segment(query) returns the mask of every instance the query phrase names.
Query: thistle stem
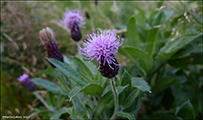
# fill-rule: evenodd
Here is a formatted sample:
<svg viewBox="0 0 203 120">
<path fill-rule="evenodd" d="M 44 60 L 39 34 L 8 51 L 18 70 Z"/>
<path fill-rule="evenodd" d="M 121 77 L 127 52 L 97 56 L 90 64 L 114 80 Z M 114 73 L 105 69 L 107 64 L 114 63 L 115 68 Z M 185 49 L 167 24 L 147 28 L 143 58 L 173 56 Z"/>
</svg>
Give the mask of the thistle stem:
<svg viewBox="0 0 203 120">
<path fill-rule="evenodd" d="M 36 92 L 38 91 L 34 91 L 33 93 L 43 104 L 47 109 L 53 112 L 55 111 L 53 107 L 48 105 L 46 101 Z"/>
<path fill-rule="evenodd" d="M 79 53 L 81 53 L 80 49 L 81 45 L 80 47 L 80 42 L 79 41 L 75 43 L 77 43 L 78 50 L 79 58 L 82 59 L 82 55 Z"/>
<path fill-rule="evenodd" d="M 111 120 L 115 119 L 117 111 L 118 111 L 118 99 L 117 92 L 115 86 L 114 79 L 115 81 L 114 77 L 110 79 L 110 82 L 113 94 L 114 94 L 114 101 L 115 107 L 114 108 L 114 112 L 110 119 Z"/>
</svg>

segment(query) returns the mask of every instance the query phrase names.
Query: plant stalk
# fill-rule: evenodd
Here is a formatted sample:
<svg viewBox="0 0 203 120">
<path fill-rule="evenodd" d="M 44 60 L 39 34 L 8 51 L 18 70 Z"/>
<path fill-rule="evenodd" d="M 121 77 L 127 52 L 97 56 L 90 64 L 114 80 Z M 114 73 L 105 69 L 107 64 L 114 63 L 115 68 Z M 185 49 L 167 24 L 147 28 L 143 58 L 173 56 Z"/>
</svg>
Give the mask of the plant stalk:
<svg viewBox="0 0 203 120">
<path fill-rule="evenodd" d="M 33 93 L 43 104 L 47 109 L 53 112 L 55 111 L 53 107 L 48 105 L 46 101 L 36 92 L 38 91 L 34 91 Z"/>
<path fill-rule="evenodd" d="M 116 116 L 118 109 L 118 97 L 117 92 L 115 87 L 115 83 L 114 82 L 115 78 L 114 77 L 110 79 L 110 82 L 113 94 L 114 94 L 114 101 L 115 107 L 114 108 L 114 112 L 110 119 L 111 120 L 115 119 L 116 117 Z"/>
</svg>

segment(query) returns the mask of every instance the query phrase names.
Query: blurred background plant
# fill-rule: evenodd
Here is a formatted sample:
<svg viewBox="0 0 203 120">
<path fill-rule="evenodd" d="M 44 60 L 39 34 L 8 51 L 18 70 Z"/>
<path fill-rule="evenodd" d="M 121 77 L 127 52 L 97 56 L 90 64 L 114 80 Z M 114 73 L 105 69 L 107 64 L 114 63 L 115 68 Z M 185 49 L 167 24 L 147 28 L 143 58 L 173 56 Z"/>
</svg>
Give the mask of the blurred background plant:
<svg viewBox="0 0 203 120">
<path fill-rule="evenodd" d="M 42 28 L 49 27 L 54 31 L 58 46 L 63 55 L 67 57 L 66 62 L 70 59 L 77 55 L 77 44 L 72 40 L 68 29 L 62 29 L 60 21 L 65 11 L 73 9 L 80 9 L 83 13 L 88 12 L 90 19 L 85 19 L 86 24 L 85 28 L 81 28 L 82 36 L 82 40 L 86 40 L 86 34 L 105 29 L 118 29 L 118 34 L 126 38 L 123 47 L 119 49 L 118 60 L 122 66 L 119 75 L 120 77 L 123 73 L 122 69 L 126 69 L 130 76 L 143 78 L 147 81 L 151 88 L 152 94 L 146 93 L 135 100 L 137 101 L 142 100 L 135 104 L 141 108 L 135 110 L 138 119 L 167 118 L 171 118 L 184 119 L 188 118 L 195 119 L 201 119 L 202 113 L 202 84 L 203 78 L 202 57 L 202 1 L 172 2 L 165 1 L 155 2 L 141 2 L 137 1 L 131 2 L 112 2 L 104 2 L 98 1 L 97 6 L 93 1 L 79 2 L 81 1 L 57 2 L 31 2 L 27 1 L 21 2 L 5 2 L 1 1 L 1 113 L 2 116 L 13 116 L 22 115 L 27 116 L 34 112 L 42 112 L 32 116 L 31 119 L 47 118 L 49 115 L 47 111 L 43 111 L 43 104 L 39 102 L 35 96 L 26 91 L 25 87 L 16 80 L 21 74 L 26 72 L 30 74 L 30 78 L 39 77 L 49 80 L 59 85 L 57 74 L 51 67 L 45 58 L 46 56 L 45 49 L 40 45 L 39 32 Z M 71 104 L 66 97 L 48 92 L 42 87 L 38 87 L 38 92 L 46 99 L 48 103 L 59 108 Z M 61 115 L 61 118 L 70 118 L 69 113 Z M 53 97 L 58 99 L 52 101 Z M 39 108 L 38 110 L 33 108 Z"/>
</svg>

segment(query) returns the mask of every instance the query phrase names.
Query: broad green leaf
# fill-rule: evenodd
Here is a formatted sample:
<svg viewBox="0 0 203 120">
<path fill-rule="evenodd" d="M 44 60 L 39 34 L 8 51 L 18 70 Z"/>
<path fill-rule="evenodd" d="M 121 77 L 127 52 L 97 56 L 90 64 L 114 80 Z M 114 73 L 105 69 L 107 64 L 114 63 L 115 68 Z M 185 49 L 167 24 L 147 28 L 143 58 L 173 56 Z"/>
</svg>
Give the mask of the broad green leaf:
<svg viewBox="0 0 203 120">
<path fill-rule="evenodd" d="M 78 86 L 73 89 L 69 94 L 69 98 L 72 99 L 79 93 L 83 91 L 84 93 L 90 95 L 100 97 L 102 94 L 104 89 L 99 85 L 95 84 L 89 84 L 91 83 L 88 84 L 83 87 L 78 87 Z"/>
<path fill-rule="evenodd" d="M 33 113 L 29 115 L 31 117 L 35 115 L 36 114 L 40 113 L 45 114 L 43 113 L 49 114 L 51 111 L 45 109 L 41 110 L 36 108 L 34 108 L 35 112 L 33 112 Z"/>
<path fill-rule="evenodd" d="M 156 57 L 157 61 L 165 61 L 171 58 L 172 54 L 173 55 L 179 50 L 190 43 L 195 40 L 199 37 L 202 36 L 203 33 L 202 32 L 198 34 L 190 37 L 191 38 L 185 38 L 185 36 L 183 36 L 179 38 L 172 41 L 173 40 L 168 41 L 165 45 L 165 46 L 162 47 L 160 51 Z"/>
<path fill-rule="evenodd" d="M 75 110 L 75 114 L 78 116 L 79 114 L 79 116 L 83 116 L 86 112 L 85 105 L 82 99 L 80 99 L 79 94 L 72 99 L 73 106 Z M 80 94 L 82 94 L 81 92 Z"/>
<path fill-rule="evenodd" d="M 194 108 L 193 107 L 190 101 L 189 100 L 187 101 L 181 105 L 181 106 L 176 109 L 176 115 L 177 115 L 184 119 L 185 120 L 185 119 L 189 119 L 194 120 L 195 118 Z"/>
<path fill-rule="evenodd" d="M 127 24 L 127 31 L 126 35 L 128 40 L 124 41 L 124 46 L 131 46 L 138 47 L 140 45 L 140 41 L 138 37 L 138 33 L 136 24 L 136 20 L 134 16 L 130 18 Z"/>
<path fill-rule="evenodd" d="M 96 119 L 97 116 L 106 108 L 111 108 L 112 107 L 114 102 L 113 103 L 114 99 L 114 96 L 111 90 L 103 96 L 100 100 L 98 104 L 93 111 L 93 114 L 92 119 Z M 120 86 L 116 87 L 118 94 L 120 94 L 126 87 L 127 86 L 121 87 L 123 86 Z"/>
<path fill-rule="evenodd" d="M 76 57 L 74 57 L 75 61 L 77 65 L 78 70 L 84 75 L 88 77 L 90 81 L 87 82 L 94 82 L 94 78 L 92 72 L 90 70 L 83 61 Z"/>
<path fill-rule="evenodd" d="M 59 74 L 57 70 L 55 69 L 50 65 L 46 68 L 46 69 L 36 73 L 33 75 L 36 77 L 41 75 L 44 74 L 50 75 L 50 76 L 55 78 L 59 77 Z"/>
<path fill-rule="evenodd" d="M 73 106 L 70 114 L 71 119 L 74 120 L 83 120 L 82 116 L 77 115 L 74 107 Z"/>
<path fill-rule="evenodd" d="M 151 56 L 142 50 L 134 47 L 120 47 L 119 49 L 119 53 L 120 53 L 126 56 L 134 63 L 135 63 L 137 58 L 139 59 L 139 63 L 142 68 L 148 73 L 152 68 L 154 64 L 153 61 L 154 60 L 150 57 Z"/>
<path fill-rule="evenodd" d="M 123 111 L 126 112 L 130 112 L 128 113 L 135 114 L 137 112 L 138 112 L 139 109 L 141 104 L 141 101 L 138 96 L 129 107 L 124 109 Z"/>
<path fill-rule="evenodd" d="M 46 89 L 55 94 L 61 94 L 68 97 L 68 93 L 59 86 L 56 84 L 47 80 L 39 78 L 33 78 L 32 81 L 37 84 Z"/>
<path fill-rule="evenodd" d="M 198 16 L 196 13 L 190 12 L 190 15 L 191 13 L 196 22 L 200 24 L 201 26 L 203 23 L 203 21 L 202 16 Z"/>
<path fill-rule="evenodd" d="M 151 57 L 154 52 L 156 43 L 156 39 L 158 34 L 158 28 L 152 28 L 149 32 L 147 38 L 146 51 Z"/>
<path fill-rule="evenodd" d="M 140 90 L 144 92 L 148 92 L 151 93 L 150 89 L 151 89 L 147 82 L 141 78 L 136 77 L 132 77 L 132 86 L 135 87 Z"/>
<path fill-rule="evenodd" d="M 134 89 L 127 97 L 126 99 L 125 97 L 124 105 L 123 106 L 124 108 L 128 108 L 133 102 L 139 94 L 140 92 L 140 90 L 138 89 Z"/>
<path fill-rule="evenodd" d="M 179 81 L 172 77 L 165 77 L 167 78 L 163 78 L 162 80 L 157 83 L 156 84 L 156 85 L 152 87 L 152 92 L 154 93 L 162 91 L 167 88 L 173 85 L 178 85 L 181 83 Z"/>
<path fill-rule="evenodd" d="M 148 34 L 147 38 L 146 51 L 150 56 L 152 56 L 155 50 L 156 41 L 157 39 L 158 31 L 159 29 L 158 28 L 154 28 L 154 26 L 159 25 L 161 24 L 161 20 L 164 15 L 164 13 L 165 12 L 161 11 L 153 22 L 152 28 L 151 29 Z"/>
<path fill-rule="evenodd" d="M 49 62 L 50 62 L 54 65 L 66 75 L 77 83 L 77 84 L 82 86 L 86 84 L 87 82 L 83 80 L 82 79 L 80 76 L 74 69 L 63 63 L 62 62 L 52 58 L 47 58 Z"/>
<path fill-rule="evenodd" d="M 102 95 L 104 89 L 99 85 L 95 84 L 88 84 L 90 85 L 85 85 L 87 86 L 83 87 L 82 91 L 86 94 L 99 97 Z"/>
<path fill-rule="evenodd" d="M 135 120 L 135 116 L 133 114 L 125 112 L 119 111 L 117 113 L 118 116 L 121 116 L 129 119 L 130 120 Z"/>
<path fill-rule="evenodd" d="M 58 110 L 56 111 L 55 112 L 51 117 L 50 119 L 52 120 L 59 119 L 62 114 L 66 113 L 70 114 L 72 109 L 71 107 L 67 108 L 68 107 L 63 107 Z"/>
<path fill-rule="evenodd" d="M 172 106 L 172 108 L 175 108 L 182 105 L 183 103 L 189 99 L 189 95 L 188 97 L 184 91 L 183 93 L 183 89 L 182 91 L 181 86 L 172 86 L 171 88 L 173 96 L 174 96 L 174 100 Z"/>
<path fill-rule="evenodd" d="M 129 73 L 124 69 L 124 72 L 121 78 L 120 86 L 121 85 L 122 86 L 129 85 L 130 88 L 131 86 L 131 77 Z"/>
<path fill-rule="evenodd" d="M 73 90 L 69 93 L 69 97 L 71 101 L 80 91 L 81 93 L 81 87 L 77 86 L 75 86 Z"/>
</svg>

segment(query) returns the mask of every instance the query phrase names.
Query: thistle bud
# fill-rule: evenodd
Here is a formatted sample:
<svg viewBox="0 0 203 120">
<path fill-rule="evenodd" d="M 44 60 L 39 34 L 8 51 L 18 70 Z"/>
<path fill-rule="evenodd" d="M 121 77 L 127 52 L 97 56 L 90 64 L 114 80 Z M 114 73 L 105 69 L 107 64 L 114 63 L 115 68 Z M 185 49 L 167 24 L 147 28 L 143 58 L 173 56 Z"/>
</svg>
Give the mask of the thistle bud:
<svg viewBox="0 0 203 120">
<path fill-rule="evenodd" d="M 43 44 L 46 48 L 48 58 L 53 58 L 58 60 L 62 62 L 63 62 L 63 56 L 60 51 L 55 41 L 55 39 L 53 31 L 48 27 L 43 29 L 39 32 L 40 35 L 40 39 L 42 43 L 42 46 Z M 55 67 L 54 65 L 50 63 L 52 67 L 56 68 Z"/>
<path fill-rule="evenodd" d="M 66 11 L 63 16 L 63 20 L 61 20 L 62 23 L 64 28 L 68 27 L 70 28 L 71 36 L 74 41 L 79 41 L 81 39 L 82 35 L 80 30 L 79 25 L 83 26 L 86 23 L 84 22 L 83 22 L 85 18 L 83 13 L 83 15 L 82 16 L 80 10 L 69 10 L 71 11 Z"/>
<path fill-rule="evenodd" d="M 18 80 L 18 81 L 23 82 L 27 90 L 31 92 L 35 91 L 37 87 L 29 78 L 29 75 L 24 73 L 24 74 L 19 77 Z"/>
<path fill-rule="evenodd" d="M 78 41 L 81 40 L 82 35 L 79 27 L 77 24 L 75 24 L 71 26 L 71 36 L 74 41 Z"/>
</svg>

